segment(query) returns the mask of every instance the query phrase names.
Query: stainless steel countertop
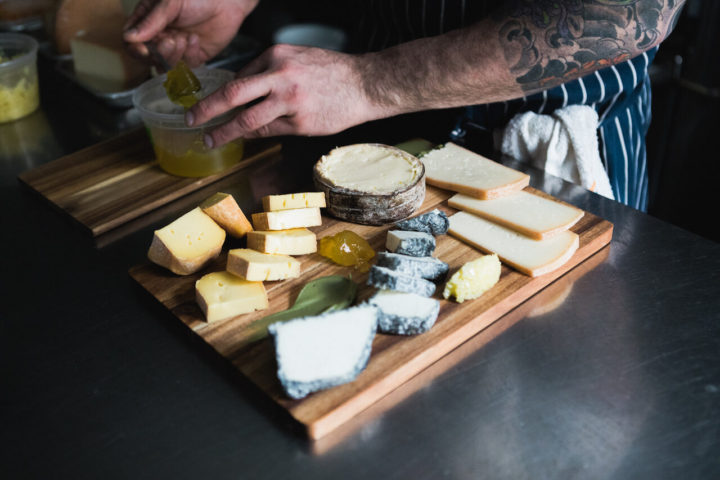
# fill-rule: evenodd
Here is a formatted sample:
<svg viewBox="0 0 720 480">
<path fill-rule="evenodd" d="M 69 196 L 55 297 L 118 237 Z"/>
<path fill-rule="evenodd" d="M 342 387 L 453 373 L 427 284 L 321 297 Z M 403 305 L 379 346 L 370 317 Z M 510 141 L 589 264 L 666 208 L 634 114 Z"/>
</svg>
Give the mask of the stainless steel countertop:
<svg viewBox="0 0 720 480">
<path fill-rule="evenodd" d="M 137 231 L 95 245 L 85 233 L 16 181 L 17 174 L 114 132 L 92 128 L 116 113 L 125 122 L 128 112 L 105 112 L 100 104 L 77 112 L 46 96 L 43 111 L 15 124 L 0 125 L 0 200 L 3 207 L 2 306 L 0 310 L 0 478 L 295 478 L 342 479 L 611 478 L 720 478 L 720 245 L 546 175 L 512 164 L 532 174 L 532 185 L 615 223 L 612 245 L 479 334 L 332 435 L 314 443 L 306 439 L 295 424 L 127 276 L 128 268 L 144 260 L 152 231 L 188 205 L 180 201 L 139 226 Z M 285 139 L 283 163 L 259 165 L 227 187 L 246 209 L 257 207 L 260 194 L 309 185 L 312 160 L 331 147 L 352 140 L 400 141 L 406 133 L 381 123 L 325 139 Z M 420 122 L 441 136 L 439 127 Z"/>
</svg>

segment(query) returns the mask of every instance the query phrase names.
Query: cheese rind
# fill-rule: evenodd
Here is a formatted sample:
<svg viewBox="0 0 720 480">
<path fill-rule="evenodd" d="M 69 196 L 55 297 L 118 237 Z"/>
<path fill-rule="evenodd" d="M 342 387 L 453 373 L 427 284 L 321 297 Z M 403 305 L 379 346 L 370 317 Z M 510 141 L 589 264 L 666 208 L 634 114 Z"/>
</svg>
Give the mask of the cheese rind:
<svg viewBox="0 0 720 480">
<path fill-rule="evenodd" d="M 462 194 L 456 194 L 447 201 L 449 206 L 480 216 L 537 240 L 543 239 L 568 229 L 583 217 L 584 212 L 577 208 L 525 191 L 520 191 L 496 199 L 482 200 Z"/>
<path fill-rule="evenodd" d="M 225 230 L 230 235 L 236 238 L 242 238 L 248 232 L 252 230 L 252 226 L 236 202 L 233 196 L 229 194 L 218 192 L 201 203 L 200 208 Z"/>
<path fill-rule="evenodd" d="M 325 196 L 324 192 L 306 192 L 299 193 L 276 195 L 269 195 L 262 198 L 263 209 L 267 212 L 294 209 L 315 207 L 322 208 L 326 206 Z"/>
<path fill-rule="evenodd" d="M 412 335 L 426 332 L 435 324 L 440 308 L 440 301 L 411 293 L 388 290 L 380 290 L 368 300 L 368 303 L 379 308 L 378 323 L 378 330 L 384 333 L 403 335 Z"/>
<path fill-rule="evenodd" d="M 322 221 L 319 207 L 311 207 L 305 208 L 267 212 L 256 213 L 252 214 L 252 221 L 253 225 L 256 230 L 281 230 L 306 227 L 317 226 L 321 225 Z"/>
<path fill-rule="evenodd" d="M 185 275 L 194 273 L 219 254 L 225 239 L 225 231 L 199 208 L 195 208 L 161 229 L 154 232 L 154 236 L 148 252 L 148 258 L 153 262 L 166 268 L 179 275 Z"/>
<path fill-rule="evenodd" d="M 441 148 L 432 150 L 420 158 L 425 166 L 427 183 L 450 190 L 463 193 L 481 199 L 497 198 L 510 193 L 521 190 L 529 184 L 529 176 L 523 173 L 500 164 L 452 143 L 448 143 Z"/>
<path fill-rule="evenodd" d="M 398 222 L 395 226 L 395 228 L 402 230 L 423 232 L 435 235 L 446 234 L 449 224 L 448 218 L 446 214 L 438 209 L 435 209 L 430 212 Z"/>
<path fill-rule="evenodd" d="M 385 252 L 378 252 L 376 265 L 387 268 L 402 274 L 421 277 L 433 281 L 438 281 L 444 279 L 450 269 L 448 264 L 434 257 L 421 257 Z"/>
<path fill-rule="evenodd" d="M 236 276 L 228 272 L 213 272 L 202 277 L 196 283 L 196 299 L 208 322 L 224 320 L 243 314 L 258 310 L 262 310 L 268 308 L 268 301 L 266 292 L 262 282 L 249 281 Z"/>
<path fill-rule="evenodd" d="M 229 251 L 226 270 L 231 273 L 251 281 L 267 281 L 282 280 L 290 278 L 296 278 L 300 276 L 301 268 L 300 262 L 296 259 L 287 255 L 262 253 L 252 249 L 234 249 Z"/>
<path fill-rule="evenodd" d="M 496 253 L 502 261 L 521 272 L 533 277 L 555 270 L 561 266 L 572 257 L 579 245 L 579 236 L 571 231 L 564 231 L 544 240 L 534 240 L 516 232 L 472 214 L 461 211 L 449 217 L 450 223 L 449 234 L 487 253 Z"/>
<path fill-rule="evenodd" d="M 316 234 L 305 228 L 292 229 L 275 231 L 252 231 L 247 233 L 247 247 L 265 253 L 283 254 L 290 255 L 301 255 L 317 252 L 317 243 Z"/>
<path fill-rule="evenodd" d="M 432 296 L 436 288 L 435 284 L 429 281 L 419 277 L 403 274 L 386 268 L 375 265 L 370 268 L 367 284 L 380 289 L 394 290 L 403 292 L 414 293 L 427 297 Z"/>
<path fill-rule="evenodd" d="M 435 238 L 430 234 L 422 232 L 397 230 L 392 230 L 387 232 L 386 241 L 386 248 L 390 251 L 395 253 L 421 257 L 426 257 L 432 254 L 436 246 Z"/>
</svg>

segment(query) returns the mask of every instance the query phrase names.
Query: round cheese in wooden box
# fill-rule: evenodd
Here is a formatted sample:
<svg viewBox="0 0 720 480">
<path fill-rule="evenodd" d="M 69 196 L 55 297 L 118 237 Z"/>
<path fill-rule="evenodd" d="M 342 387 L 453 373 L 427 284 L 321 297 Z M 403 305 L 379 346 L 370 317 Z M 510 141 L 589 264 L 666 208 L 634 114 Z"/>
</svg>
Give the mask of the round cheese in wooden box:
<svg viewBox="0 0 720 480">
<path fill-rule="evenodd" d="M 414 156 L 400 149 L 385 145 L 368 143 L 344 146 L 334 149 L 320 159 L 315 165 L 313 175 L 316 187 L 325 193 L 328 212 L 335 217 L 355 223 L 374 225 L 380 225 L 395 222 L 408 217 L 422 204 L 425 196 L 425 168 L 421 161 Z"/>
</svg>

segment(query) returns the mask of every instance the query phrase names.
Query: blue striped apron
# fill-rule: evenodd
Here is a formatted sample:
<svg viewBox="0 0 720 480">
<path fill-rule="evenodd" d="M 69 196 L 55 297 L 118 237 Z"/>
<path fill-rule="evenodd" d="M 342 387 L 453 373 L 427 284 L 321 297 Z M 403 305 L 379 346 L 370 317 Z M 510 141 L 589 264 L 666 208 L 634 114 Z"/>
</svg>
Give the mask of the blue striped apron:
<svg viewBox="0 0 720 480">
<path fill-rule="evenodd" d="M 646 212 L 648 199 L 648 179 L 645 138 L 651 119 L 651 90 L 648 68 L 657 51 L 656 47 L 634 58 L 540 93 L 504 102 L 467 107 L 449 136 L 452 141 L 472 143 L 472 136 L 487 135 L 488 130 L 502 127 L 516 114 L 528 111 L 549 114 L 555 110 L 573 104 L 591 105 L 599 114 L 599 149 L 617 201 Z M 363 50 L 374 51 L 411 39 L 435 35 L 469 24 L 486 16 L 498 1 L 432 0 L 371 0 L 366 2 L 358 29 L 366 39 Z"/>
</svg>

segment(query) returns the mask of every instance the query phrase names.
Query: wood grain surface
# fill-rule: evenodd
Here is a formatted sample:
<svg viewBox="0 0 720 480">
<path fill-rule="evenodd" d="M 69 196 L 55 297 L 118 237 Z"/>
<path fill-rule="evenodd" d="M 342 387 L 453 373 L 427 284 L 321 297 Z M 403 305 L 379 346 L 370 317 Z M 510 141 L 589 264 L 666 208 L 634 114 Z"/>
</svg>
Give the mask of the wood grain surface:
<svg viewBox="0 0 720 480">
<path fill-rule="evenodd" d="M 584 216 L 571 230 L 580 236 L 580 246 L 570 261 L 556 271 L 534 278 L 521 274 L 503 265 L 500 281 L 493 288 L 477 299 L 458 304 L 441 298 L 442 285 L 434 296 L 441 301 L 440 315 L 434 327 L 425 334 L 408 337 L 376 334 L 368 367 L 353 382 L 312 394 L 301 400 L 292 400 L 285 396 L 277 378 L 272 342 L 265 335 L 266 328 L 253 322 L 269 314 L 289 307 L 304 284 L 318 277 L 335 274 L 349 275 L 360 284 L 357 302 L 365 301 L 375 290 L 365 285 L 367 275 L 333 264 L 317 254 L 299 256 L 303 273 L 299 279 L 289 281 L 265 282 L 269 300 L 269 309 L 213 324 L 207 324 L 195 302 L 194 284 L 196 280 L 206 273 L 225 269 L 227 248 L 236 248 L 231 243 L 213 263 L 197 274 L 179 277 L 164 269 L 149 263 L 133 267 L 129 274 L 184 323 L 306 428 L 308 435 L 316 440 L 337 428 L 519 305 L 592 255 L 610 242 L 613 228 L 611 223 L 586 212 Z M 379 227 L 352 224 L 325 217 L 322 226 L 312 228 L 320 238 L 349 228 L 367 239 L 376 251 L 382 251 L 389 226 Z M 448 263 L 451 275 L 466 262 L 482 254 L 448 235 L 437 236 L 435 256 Z M 438 207 L 450 215 L 456 211 L 446 205 L 452 192 L 428 186 L 425 200 L 418 214 Z M 546 195 L 529 187 L 528 191 Z"/>
<path fill-rule="evenodd" d="M 48 200 L 54 206 L 74 219 L 95 237 L 120 226 L 178 198 L 219 180 L 270 155 L 280 152 L 280 144 L 269 140 L 247 142 L 243 161 L 220 173 L 201 178 L 188 178 L 175 176 L 162 171 L 157 164 L 151 143 L 144 129 L 138 129 L 81 150 L 21 174 L 19 180 Z"/>
</svg>

